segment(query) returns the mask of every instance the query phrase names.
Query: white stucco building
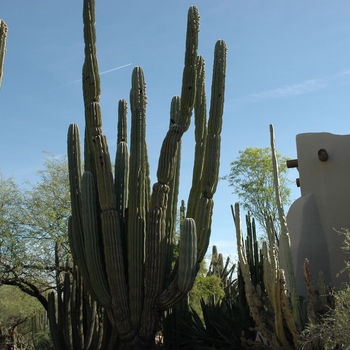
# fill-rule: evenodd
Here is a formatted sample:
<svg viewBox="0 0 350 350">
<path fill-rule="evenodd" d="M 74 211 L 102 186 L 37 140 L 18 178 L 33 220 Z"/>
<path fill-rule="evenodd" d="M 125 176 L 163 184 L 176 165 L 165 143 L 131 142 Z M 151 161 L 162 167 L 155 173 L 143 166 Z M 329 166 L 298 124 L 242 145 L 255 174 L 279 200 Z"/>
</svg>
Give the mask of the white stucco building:
<svg viewBox="0 0 350 350">
<path fill-rule="evenodd" d="M 296 164 L 299 172 L 299 178 L 297 182 L 300 186 L 301 196 L 290 207 L 287 217 L 287 222 L 291 240 L 294 269 L 297 284 L 298 294 L 306 296 L 306 289 L 303 274 L 303 264 L 306 257 L 310 262 L 312 275 L 316 286 L 319 271 L 322 270 L 327 284 L 331 283 L 335 288 L 340 288 L 343 283 L 349 281 L 349 273 L 347 272 L 337 275 L 345 266 L 344 260 L 350 260 L 350 255 L 345 253 L 341 248 L 344 244 L 344 236 L 336 232 L 345 229 L 350 229 L 350 135 L 336 135 L 328 133 L 305 133 L 296 136 L 297 156 Z"/>
</svg>

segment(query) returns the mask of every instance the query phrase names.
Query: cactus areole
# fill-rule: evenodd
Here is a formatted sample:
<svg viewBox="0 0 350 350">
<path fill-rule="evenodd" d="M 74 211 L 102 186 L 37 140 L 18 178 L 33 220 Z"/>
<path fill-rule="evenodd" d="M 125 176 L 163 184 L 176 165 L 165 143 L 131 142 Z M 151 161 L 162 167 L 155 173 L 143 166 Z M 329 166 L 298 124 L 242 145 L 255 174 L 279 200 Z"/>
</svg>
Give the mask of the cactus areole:
<svg viewBox="0 0 350 350">
<path fill-rule="evenodd" d="M 81 158 L 79 128 L 73 123 L 68 132 L 68 150 L 72 211 L 69 234 L 74 259 L 82 274 L 85 286 L 100 305 L 107 309 L 108 315 L 124 349 L 148 349 L 152 347 L 162 311 L 170 308 L 185 296 L 192 285 L 202 259 L 208 247 L 213 206 L 213 199 L 218 179 L 220 151 L 220 142 L 224 97 L 226 58 L 226 44 L 221 39 L 216 43 L 215 50 L 209 118 L 207 123 L 206 116 L 204 80 L 204 60 L 197 54 L 199 25 L 199 14 L 196 7 L 190 7 L 188 14 L 185 59 L 181 95 L 173 98 L 170 113 L 171 122 L 160 151 L 156 182 L 151 191 L 146 140 L 146 97 L 144 73 L 141 67 L 133 69 L 130 95 L 131 125 L 130 139 L 127 135 L 127 104 L 125 100 L 119 101 L 117 147 L 114 176 L 106 139 L 102 131 L 102 120 L 99 102 L 100 96 L 100 83 L 97 63 L 95 23 L 95 5 L 93 0 L 84 0 L 83 20 L 84 24 L 85 58 L 83 69 L 83 91 L 85 111 L 85 130 L 84 163 Z M 179 262 L 172 264 L 180 166 L 181 138 L 188 127 L 194 109 L 195 117 L 196 137 L 196 143 L 194 176 L 195 181 L 188 200 L 195 209 L 191 210 L 182 235 L 186 241 L 182 242 Z"/>
</svg>

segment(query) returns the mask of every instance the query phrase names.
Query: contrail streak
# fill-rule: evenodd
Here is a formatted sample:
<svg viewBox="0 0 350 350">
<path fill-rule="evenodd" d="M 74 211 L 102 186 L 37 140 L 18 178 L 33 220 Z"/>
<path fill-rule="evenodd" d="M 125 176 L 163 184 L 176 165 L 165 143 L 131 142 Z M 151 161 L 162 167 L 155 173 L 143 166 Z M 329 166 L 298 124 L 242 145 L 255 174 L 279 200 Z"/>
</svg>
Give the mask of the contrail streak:
<svg viewBox="0 0 350 350">
<path fill-rule="evenodd" d="M 130 63 L 110 69 L 100 73 L 98 74 L 101 75 L 117 70 L 127 67 L 133 64 L 131 63 Z M 60 88 L 83 81 L 80 79 L 58 86 L 53 88 L 49 89 L 52 90 Z"/>
<path fill-rule="evenodd" d="M 114 68 L 100 73 L 100 75 L 104 74 L 117 70 L 124 68 L 131 65 L 133 63 L 130 63 L 128 64 Z"/>
</svg>

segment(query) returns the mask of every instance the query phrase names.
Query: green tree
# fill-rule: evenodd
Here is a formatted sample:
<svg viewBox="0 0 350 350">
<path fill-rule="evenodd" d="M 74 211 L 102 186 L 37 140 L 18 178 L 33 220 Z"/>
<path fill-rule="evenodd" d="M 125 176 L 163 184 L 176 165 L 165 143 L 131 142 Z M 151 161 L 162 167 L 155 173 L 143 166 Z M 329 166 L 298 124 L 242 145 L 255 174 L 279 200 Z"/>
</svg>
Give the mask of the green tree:
<svg viewBox="0 0 350 350">
<path fill-rule="evenodd" d="M 38 171 L 37 174 L 39 181 L 35 184 L 28 183 L 29 187 L 25 195 L 26 200 L 24 206 L 24 223 L 27 228 L 28 236 L 34 246 L 40 248 L 40 253 L 42 266 L 49 266 L 55 259 L 55 242 L 59 243 L 61 251 L 61 260 L 66 260 L 70 252 L 68 241 L 68 219 L 71 213 L 67 158 L 65 155 L 59 157 L 47 152 L 44 161 L 44 168 Z M 34 256 L 39 255 L 34 251 Z"/>
<path fill-rule="evenodd" d="M 38 172 L 38 181 L 34 184 L 27 183 L 25 187 L 21 187 L 16 184 L 13 178 L 7 178 L 0 173 L 0 289 L 2 293 L 0 297 L 1 323 L 6 329 L 12 328 L 18 325 L 18 336 L 28 345 L 27 338 L 38 344 L 44 340 L 49 342 L 49 335 L 48 330 L 39 329 L 40 334 L 33 333 L 29 338 L 22 335 L 32 328 L 32 320 L 33 306 L 42 310 L 47 308 L 47 292 L 51 289 L 57 289 L 57 285 L 61 283 L 63 266 L 70 257 L 67 234 L 67 219 L 70 214 L 70 198 L 69 194 L 67 160 L 65 156 L 57 157 L 49 153 L 44 162 L 44 168 Z"/>
<path fill-rule="evenodd" d="M 62 268 L 63 263 L 68 259 L 70 254 L 67 241 L 67 223 L 70 212 L 70 206 L 67 163 L 66 157 L 56 157 L 49 155 L 45 160 L 45 168 L 37 173 L 39 180 L 35 185 L 27 183 L 27 189 L 19 188 L 11 178 L 7 179 L 0 174 L 0 283 L 17 286 L 23 291 L 39 300 L 46 309 L 47 302 L 43 292 L 56 287 L 57 277 Z"/>
<path fill-rule="evenodd" d="M 43 309 L 41 304 L 35 299 L 24 293 L 15 287 L 3 285 L 0 288 L 0 333 L 4 336 L 11 334 L 14 334 L 14 339 L 18 346 L 20 343 L 26 346 L 26 349 L 33 349 L 33 342 L 32 338 L 37 336 L 33 328 L 32 320 L 35 315 L 41 313 Z M 41 330 L 41 334 L 46 333 L 47 336 L 49 332 Z"/>
<path fill-rule="evenodd" d="M 238 195 L 243 208 L 247 211 L 249 211 L 264 231 L 267 232 L 267 225 L 266 221 L 270 215 L 274 218 L 278 218 L 278 212 L 275 195 L 272 160 L 271 150 L 270 146 L 265 148 L 247 148 L 243 151 L 239 151 L 239 157 L 231 163 L 231 169 L 229 174 L 222 179 L 228 180 L 230 186 L 234 187 L 234 193 Z M 291 191 L 289 187 L 290 181 L 287 177 L 288 170 L 286 166 L 286 160 L 288 159 L 277 152 L 280 180 L 280 192 L 283 205 L 290 205 L 290 195 Z M 280 231 L 279 220 L 273 220 L 275 231 L 278 237 Z"/>
<path fill-rule="evenodd" d="M 23 196 L 21 191 L 17 184 L 14 182 L 13 178 L 5 178 L 0 171 L 0 259 L 1 263 L 7 264 L 17 262 L 19 262 L 21 257 L 25 251 L 25 247 L 22 240 L 19 239 L 22 233 L 22 227 L 20 223 L 22 219 L 21 216 L 21 209 L 23 206 Z"/>
<path fill-rule="evenodd" d="M 202 316 L 201 300 L 207 304 L 214 298 L 214 301 L 218 301 L 224 297 L 225 293 L 222 287 L 222 281 L 220 277 L 214 274 L 208 276 L 208 271 L 205 265 L 205 261 L 203 259 L 201 266 L 194 283 L 193 287 L 189 293 L 189 305 L 198 315 Z"/>
</svg>

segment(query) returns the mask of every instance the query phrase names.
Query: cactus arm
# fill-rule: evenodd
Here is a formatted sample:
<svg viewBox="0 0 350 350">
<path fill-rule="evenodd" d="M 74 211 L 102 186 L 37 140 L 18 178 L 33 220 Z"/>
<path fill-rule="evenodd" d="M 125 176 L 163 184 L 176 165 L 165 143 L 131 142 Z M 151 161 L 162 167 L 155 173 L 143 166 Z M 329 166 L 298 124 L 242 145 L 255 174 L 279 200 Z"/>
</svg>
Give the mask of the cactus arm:
<svg viewBox="0 0 350 350">
<path fill-rule="evenodd" d="M 169 189 L 167 210 L 166 221 L 166 256 L 165 277 L 164 286 L 168 286 L 170 282 L 171 278 L 172 265 L 173 261 L 173 254 L 174 240 L 176 231 L 177 219 L 177 208 L 179 188 L 180 178 L 181 149 L 181 142 L 180 140 L 178 150 L 175 159 L 176 164 L 175 171 L 174 175 L 172 179 L 169 183 Z M 170 114 L 170 128 L 174 123 L 178 123 L 180 112 L 181 105 L 179 96 L 174 96 L 171 101 Z M 180 226 L 182 220 L 180 216 Z"/>
<path fill-rule="evenodd" d="M 91 301 L 91 313 L 89 322 L 87 323 L 88 327 L 87 328 L 87 333 L 85 338 L 84 336 L 84 350 L 93 349 L 92 345 L 94 333 L 96 332 L 96 321 L 97 323 L 96 316 L 97 305 L 96 301 Z"/>
<path fill-rule="evenodd" d="M 160 310 L 167 310 L 172 307 L 187 294 L 180 291 L 178 284 L 178 274 L 176 274 L 174 278 L 171 282 L 169 286 L 162 293 L 159 297 L 157 301 L 157 305 L 158 305 Z"/>
<path fill-rule="evenodd" d="M 222 121 L 224 98 L 227 48 L 225 43 L 223 40 L 219 40 L 215 46 L 214 56 L 213 73 L 211 92 L 211 100 L 208 124 L 208 135 L 206 140 L 205 159 L 203 170 L 202 192 L 204 197 L 208 198 L 212 198 L 215 192 L 218 181 L 218 177 L 220 154 L 220 135 L 222 128 Z"/>
<path fill-rule="evenodd" d="M 202 261 L 209 244 L 211 222 L 213 207 L 213 196 L 216 190 L 218 179 L 220 152 L 220 137 L 222 122 L 225 83 L 226 67 L 226 60 L 227 48 L 224 40 L 219 40 L 215 46 L 211 95 L 211 101 L 208 125 L 208 135 L 206 141 L 205 154 L 201 187 L 202 195 L 194 217 L 197 224 L 198 250 L 198 262 Z"/>
<path fill-rule="evenodd" d="M 160 183 L 168 184 L 174 175 L 175 169 L 176 156 L 178 151 L 178 145 L 184 132 L 187 130 L 190 124 L 190 119 L 195 101 L 196 79 L 196 65 L 198 45 L 199 19 L 198 9 L 192 5 L 188 12 L 188 16 L 186 38 L 186 43 L 185 58 L 182 83 L 181 104 L 180 114 L 176 124 L 171 126 L 163 142 L 158 163 L 157 178 Z"/>
<path fill-rule="evenodd" d="M 249 268 L 249 266 L 245 252 L 242 231 L 241 227 L 240 210 L 239 205 L 240 204 L 236 203 L 234 208 L 231 206 L 232 213 L 236 230 L 237 246 L 239 261 L 239 265 L 242 277 L 244 281 L 245 290 L 246 298 L 252 316 L 255 322 L 259 329 L 264 335 L 268 341 L 272 344 L 273 342 L 273 334 L 268 328 L 264 319 L 264 308 L 259 296 L 252 283 Z"/>
<path fill-rule="evenodd" d="M 127 141 L 127 102 L 124 100 L 120 100 L 118 106 L 118 122 L 117 145 L 117 149 L 115 163 L 115 189 L 117 204 L 117 208 L 120 218 L 120 224 L 123 232 L 125 232 L 125 218 L 126 214 L 125 211 L 128 206 L 129 166 L 129 155 Z"/>
<path fill-rule="evenodd" d="M 95 0 L 85 0 L 83 8 L 84 37 L 85 47 L 85 59 L 83 67 L 83 87 L 84 99 L 85 105 L 91 102 L 98 102 L 100 98 L 100 77 L 98 71 L 96 41 L 95 18 Z"/>
<path fill-rule="evenodd" d="M 286 281 L 285 277 L 284 272 L 281 268 L 279 271 L 279 275 L 281 290 L 280 289 L 281 295 L 281 306 L 282 312 L 286 321 L 287 326 L 292 335 L 295 349 L 299 349 L 300 347 L 300 342 L 299 331 L 295 322 L 294 323 L 294 318 L 290 302 L 289 301 L 287 293 Z"/>
<path fill-rule="evenodd" d="M 6 48 L 6 44 L 7 38 L 8 28 L 5 22 L 1 19 L 0 20 L 0 88 L 2 84 L 3 75 L 3 71 L 5 56 Z"/>
<path fill-rule="evenodd" d="M 195 101 L 196 91 L 196 65 L 198 45 L 199 20 L 200 18 L 198 10 L 195 6 L 191 6 L 188 13 L 185 58 L 182 83 L 181 102 L 181 114 L 178 122 L 183 128 L 182 134 L 188 129 L 190 124 L 190 119 Z"/>
<path fill-rule="evenodd" d="M 96 190 L 94 178 L 91 172 L 84 172 L 82 180 L 82 217 L 85 240 L 84 239 L 87 266 L 91 277 L 91 283 L 100 304 L 105 307 L 110 307 L 111 301 L 107 279 L 104 267 L 103 254 L 102 256 L 103 243 L 99 239 L 96 200 Z"/>
<path fill-rule="evenodd" d="M 309 320 L 312 324 L 316 324 L 317 322 L 317 317 L 315 309 L 316 301 L 316 296 L 315 292 L 313 288 L 313 280 L 310 268 L 310 264 L 308 259 L 304 259 L 303 270 L 304 278 L 306 285 L 308 297 L 307 304 L 307 312 Z"/>
<path fill-rule="evenodd" d="M 117 145 L 121 142 L 128 142 L 127 137 L 127 101 L 123 99 L 121 99 L 118 104 L 118 115 L 117 136 Z"/>
<path fill-rule="evenodd" d="M 67 348 L 64 344 L 64 340 L 62 339 L 62 335 L 57 324 L 56 314 L 55 299 L 55 294 L 54 292 L 50 292 L 48 296 L 48 317 L 50 325 L 50 331 L 53 343 L 54 343 L 55 349 L 60 350 L 67 350 Z"/>
<path fill-rule="evenodd" d="M 178 284 L 180 291 L 185 293 L 189 292 L 193 285 L 197 272 L 198 268 L 197 257 L 197 242 L 196 225 L 194 220 L 190 218 L 186 218 L 183 223 L 180 236 L 180 248 L 179 261 Z"/>
<path fill-rule="evenodd" d="M 205 78 L 205 71 L 204 67 L 205 63 L 203 57 L 198 56 L 197 61 L 197 77 L 196 100 L 194 108 L 195 136 L 195 153 L 193 169 L 192 184 L 188 200 L 187 217 L 194 217 L 196 206 L 201 196 L 201 187 L 197 185 L 201 182 L 202 178 L 207 132 L 206 118 L 207 114 L 206 109 Z"/>
<path fill-rule="evenodd" d="M 132 86 L 130 94 L 130 101 L 132 117 L 130 149 L 130 171 L 129 194 L 128 229 L 128 233 L 127 237 L 128 243 L 128 273 L 129 293 L 131 316 L 134 329 L 139 327 L 141 314 L 143 305 L 143 292 L 144 270 L 143 266 L 144 258 L 144 248 L 146 232 L 146 216 L 148 205 L 147 201 L 148 197 L 147 193 L 147 167 L 146 169 L 147 153 L 145 138 L 146 95 L 144 75 L 141 67 L 137 67 L 133 69 L 132 78 Z"/>
<path fill-rule="evenodd" d="M 71 306 L 71 297 L 70 278 L 68 273 L 65 273 L 64 277 L 63 292 L 63 301 L 62 305 L 63 309 L 63 314 L 65 315 L 64 320 L 64 327 L 63 331 L 65 339 L 69 349 L 71 350 L 72 348 L 73 343 L 72 334 L 72 320 L 70 316 L 72 304 Z M 59 312 L 61 311 L 60 309 Z"/>
<path fill-rule="evenodd" d="M 275 346 L 284 349 L 293 349 L 287 340 L 283 323 L 283 318 L 288 316 L 283 313 L 284 309 L 282 307 L 284 296 L 281 291 L 283 289 L 283 285 L 281 285 L 281 273 L 283 273 L 279 266 L 278 249 L 276 245 L 273 221 L 272 216 L 267 220 L 268 236 L 269 241 L 268 248 L 265 243 L 264 256 L 264 263 L 266 260 L 270 263 L 264 267 L 265 286 L 268 293 L 268 297 L 272 304 L 275 317 L 274 318 L 274 323 L 275 339 L 274 337 Z"/>
</svg>

